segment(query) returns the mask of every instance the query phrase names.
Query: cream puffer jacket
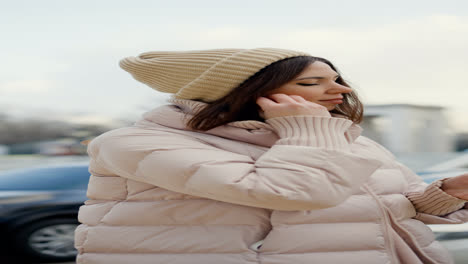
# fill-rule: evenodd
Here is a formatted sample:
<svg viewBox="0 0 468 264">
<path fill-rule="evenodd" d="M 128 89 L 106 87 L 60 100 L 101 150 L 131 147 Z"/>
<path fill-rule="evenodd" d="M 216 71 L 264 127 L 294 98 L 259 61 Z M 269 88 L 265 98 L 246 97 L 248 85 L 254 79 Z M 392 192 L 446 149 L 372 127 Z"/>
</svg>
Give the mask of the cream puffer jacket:
<svg viewBox="0 0 468 264">
<path fill-rule="evenodd" d="M 424 223 L 460 223 L 468 221 L 468 210 L 462 208 L 466 202 L 446 194 L 439 189 L 441 182 L 426 186 L 418 176 L 396 161 L 392 155 L 378 144 L 360 135 L 360 127 L 339 116 L 329 117 L 298 116 L 271 119 L 266 123 L 255 121 L 236 122 L 202 133 L 185 130 L 186 117 L 204 107 L 203 103 L 186 100 L 174 100 L 174 105 L 160 107 L 149 112 L 133 126 L 110 131 L 92 140 L 87 150 L 91 158 L 88 194 L 89 200 L 79 210 L 79 220 L 82 224 L 76 230 L 75 245 L 79 252 L 76 263 L 143 264 L 254 264 L 357 263 L 362 264 L 409 263 L 452 263 L 449 253 L 437 242 L 429 228 Z"/>
</svg>

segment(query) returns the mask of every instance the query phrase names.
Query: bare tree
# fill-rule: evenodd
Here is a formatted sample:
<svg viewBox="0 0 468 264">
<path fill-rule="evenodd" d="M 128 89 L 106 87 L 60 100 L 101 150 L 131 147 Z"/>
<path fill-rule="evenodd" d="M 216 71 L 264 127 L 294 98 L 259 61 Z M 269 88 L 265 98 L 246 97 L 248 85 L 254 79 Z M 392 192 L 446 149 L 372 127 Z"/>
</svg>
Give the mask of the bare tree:
<svg viewBox="0 0 468 264">
<path fill-rule="evenodd" d="M 63 121 L 54 121 L 28 118 L 30 119 L 13 120 L 4 114 L 0 114 L 0 144 L 5 144 L 7 145 L 37 141 L 50 140 L 62 138 L 75 138 L 79 139 L 92 137 L 103 133 L 113 128 L 104 126 L 88 124 L 74 124 Z"/>
</svg>

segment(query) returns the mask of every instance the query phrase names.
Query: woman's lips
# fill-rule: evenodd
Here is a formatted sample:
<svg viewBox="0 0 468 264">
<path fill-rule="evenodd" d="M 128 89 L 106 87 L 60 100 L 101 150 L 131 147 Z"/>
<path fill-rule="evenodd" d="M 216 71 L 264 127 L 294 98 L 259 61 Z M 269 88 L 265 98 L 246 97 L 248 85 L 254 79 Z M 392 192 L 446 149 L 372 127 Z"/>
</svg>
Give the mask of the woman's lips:
<svg viewBox="0 0 468 264">
<path fill-rule="evenodd" d="M 333 99 L 331 100 L 321 100 L 319 101 L 333 104 L 339 104 L 343 103 L 343 100 L 341 99 Z"/>
</svg>

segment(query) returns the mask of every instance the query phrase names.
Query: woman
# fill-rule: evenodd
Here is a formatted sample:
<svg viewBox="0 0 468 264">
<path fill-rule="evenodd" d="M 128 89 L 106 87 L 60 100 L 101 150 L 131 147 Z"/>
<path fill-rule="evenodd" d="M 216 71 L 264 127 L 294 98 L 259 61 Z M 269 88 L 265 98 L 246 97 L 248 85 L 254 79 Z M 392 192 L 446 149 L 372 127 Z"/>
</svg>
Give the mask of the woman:
<svg viewBox="0 0 468 264">
<path fill-rule="evenodd" d="M 395 160 L 394 156 L 377 143 L 360 135 L 361 129 L 357 124 L 362 120 L 362 106 L 357 96 L 329 61 L 302 52 L 268 48 L 253 49 L 223 49 L 198 51 L 150 52 L 121 60 L 120 65 L 136 79 L 159 91 L 173 93 L 171 104 L 149 111 L 132 126 L 110 131 L 94 139 L 89 146 L 91 176 L 88 191 L 89 199 L 79 212 L 80 225 L 76 232 L 76 246 L 79 250 L 78 263 L 179 263 L 228 264 L 261 263 L 265 264 L 318 263 L 451 263 L 450 255 L 434 238 L 433 234 L 424 223 L 461 223 L 468 220 L 468 210 L 464 209 L 468 196 L 466 175 L 426 185 L 410 170 Z"/>
</svg>

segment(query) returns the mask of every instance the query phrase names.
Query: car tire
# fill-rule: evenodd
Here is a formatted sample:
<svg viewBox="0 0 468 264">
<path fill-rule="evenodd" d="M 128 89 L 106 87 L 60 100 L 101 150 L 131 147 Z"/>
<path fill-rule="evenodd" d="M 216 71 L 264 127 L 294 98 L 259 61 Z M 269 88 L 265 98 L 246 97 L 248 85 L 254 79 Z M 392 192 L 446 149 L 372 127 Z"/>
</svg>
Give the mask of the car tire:
<svg viewBox="0 0 468 264">
<path fill-rule="evenodd" d="M 37 262 L 54 262 L 75 260 L 77 252 L 74 246 L 74 229 L 80 224 L 75 218 L 57 218 L 53 219 L 46 219 L 23 225 L 16 230 L 15 241 L 15 248 L 26 257 Z"/>
</svg>

